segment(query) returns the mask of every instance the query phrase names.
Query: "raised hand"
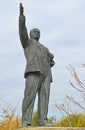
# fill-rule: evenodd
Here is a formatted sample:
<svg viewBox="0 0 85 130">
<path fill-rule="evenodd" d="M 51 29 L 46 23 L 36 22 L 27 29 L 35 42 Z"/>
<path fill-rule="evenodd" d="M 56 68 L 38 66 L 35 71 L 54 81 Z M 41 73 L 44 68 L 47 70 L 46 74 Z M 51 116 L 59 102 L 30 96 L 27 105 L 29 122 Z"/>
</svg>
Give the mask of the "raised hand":
<svg viewBox="0 0 85 130">
<path fill-rule="evenodd" d="M 22 3 L 20 3 L 20 15 L 23 15 L 24 10 L 23 12 L 24 9 Z"/>
</svg>

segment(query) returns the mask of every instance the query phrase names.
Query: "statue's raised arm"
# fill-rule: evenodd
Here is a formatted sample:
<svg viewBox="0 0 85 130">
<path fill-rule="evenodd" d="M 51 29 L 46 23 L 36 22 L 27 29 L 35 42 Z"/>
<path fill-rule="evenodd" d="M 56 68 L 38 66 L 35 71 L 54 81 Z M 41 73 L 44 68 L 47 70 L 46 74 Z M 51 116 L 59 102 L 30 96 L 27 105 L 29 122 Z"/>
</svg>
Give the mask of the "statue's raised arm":
<svg viewBox="0 0 85 130">
<path fill-rule="evenodd" d="M 24 49 L 25 48 L 28 46 L 29 37 L 28 36 L 27 29 L 25 23 L 26 19 L 23 13 L 24 11 L 24 9 L 22 3 L 20 3 L 20 7 L 19 8 L 20 12 L 19 17 L 19 34 L 21 43 Z"/>
</svg>

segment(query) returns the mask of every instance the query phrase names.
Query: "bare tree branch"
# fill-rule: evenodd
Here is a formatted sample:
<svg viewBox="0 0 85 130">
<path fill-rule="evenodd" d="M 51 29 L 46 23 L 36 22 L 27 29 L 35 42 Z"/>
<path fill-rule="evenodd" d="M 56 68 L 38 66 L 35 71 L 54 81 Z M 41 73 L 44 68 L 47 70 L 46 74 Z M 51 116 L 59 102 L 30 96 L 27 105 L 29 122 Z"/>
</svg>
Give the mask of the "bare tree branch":
<svg viewBox="0 0 85 130">
<path fill-rule="evenodd" d="M 81 92 L 85 92 L 85 91 L 78 88 L 77 87 L 79 86 L 74 86 L 72 82 L 70 80 L 69 83 L 70 83 L 72 87 Z"/>
<path fill-rule="evenodd" d="M 79 78 L 77 73 L 75 69 L 72 65 L 68 65 L 70 66 L 66 68 L 70 71 L 70 73 L 73 77 L 77 83 L 77 86 L 74 86 L 70 80 L 70 83 L 72 86 L 73 87 L 79 91 L 81 92 L 85 92 L 85 84 L 83 84 L 83 83 Z"/>
<path fill-rule="evenodd" d="M 67 98 L 75 104 L 84 110 L 85 110 L 85 106 L 84 108 L 80 103 L 81 102 L 76 101 L 73 97 L 69 96 L 66 95 Z"/>
</svg>

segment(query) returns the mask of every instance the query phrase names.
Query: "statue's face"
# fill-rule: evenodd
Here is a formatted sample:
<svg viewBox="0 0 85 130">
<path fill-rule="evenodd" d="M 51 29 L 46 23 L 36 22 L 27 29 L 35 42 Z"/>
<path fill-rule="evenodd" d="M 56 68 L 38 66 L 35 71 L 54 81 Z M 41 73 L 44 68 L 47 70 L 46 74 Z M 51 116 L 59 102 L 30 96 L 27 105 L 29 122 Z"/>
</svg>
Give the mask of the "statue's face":
<svg viewBox="0 0 85 130">
<path fill-rule="evenodd" d="M 40 36 L 40 32 L 39 29 L 35 29 L 37 28 L 33 29 L 30 31 L 30 36 L 32 39 L 39 40 Z"/>
</svg>

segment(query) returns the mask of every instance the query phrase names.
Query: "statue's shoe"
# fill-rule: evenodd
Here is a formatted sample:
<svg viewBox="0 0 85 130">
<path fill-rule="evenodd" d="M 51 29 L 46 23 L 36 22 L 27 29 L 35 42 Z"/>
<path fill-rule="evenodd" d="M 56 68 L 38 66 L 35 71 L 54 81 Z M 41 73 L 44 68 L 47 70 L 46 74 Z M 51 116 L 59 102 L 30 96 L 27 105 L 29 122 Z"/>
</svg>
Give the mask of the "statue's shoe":
<svg viewBox="0 0 85 130">
<path fill-rule="evenodd" d="M 42 126 L 45 127 L 43 126 L 48 127 L 53 127 L 55 125 L 48 123 L 43 124 L 38 126 Z"/>
<path fill-rule="evenodd" d="M 22 128 L 26 128 L 31 127 L 31 124 L 27 124 L 25 121 L 23 124 L 22 122 Z"/>
</svg>

